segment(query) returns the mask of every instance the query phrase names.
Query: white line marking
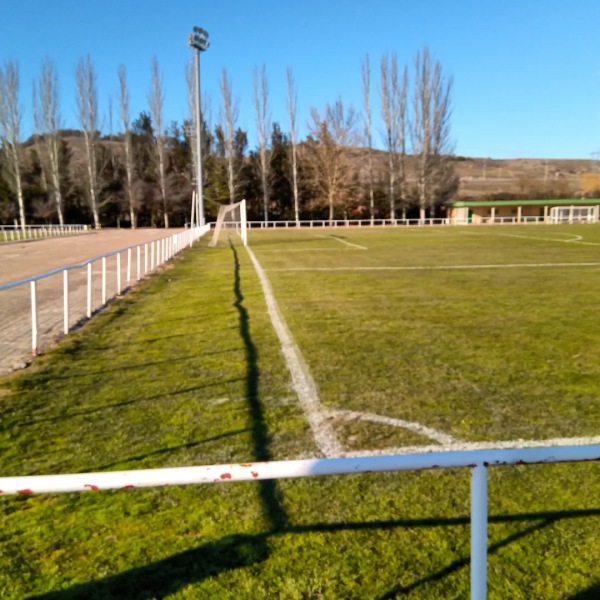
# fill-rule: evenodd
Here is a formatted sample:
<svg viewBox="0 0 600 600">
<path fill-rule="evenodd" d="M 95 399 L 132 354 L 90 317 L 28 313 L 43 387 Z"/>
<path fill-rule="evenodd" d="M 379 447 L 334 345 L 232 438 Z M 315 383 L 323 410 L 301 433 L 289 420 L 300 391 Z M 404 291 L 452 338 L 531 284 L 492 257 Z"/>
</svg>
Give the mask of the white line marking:
<svg viewBox="0 0 600 600">
<path fill-rule="evenodd" d="M 525 440 L 521 439 L 504 441 L 476 442 L 460 442 L 451 444 L 441 445 L 408 446 L 404 447 L 386 448 L 375 450 L 362 450 L 346 452 L 344 457 L 373 456 L 395 454 L 401 454 L 424 453 L 459 450 L 460 451 L 511 448 L 521 448 L 550 447 L 567 445 L 572 446 L 576 446 L 591 445 L 600 443 L 600 436 L 592 436 L 590 437 L 564 438 L 555 438 L 543 440 Z"/>
<path fill-rule="evenodd" d="M 331 251 L 347 252 L 348 248 L 315 247 L 297 248 L 268 249 L 264 249 L 259 246 L 260 254 L 270 253 L 293 252 L 301 252 L 322 251 L 333 252 Z"/>
<path fill-rule="evenodd" d="M 564 239 L 549 238 L 534 236 L 529 236 L 514 234 L 494 234 L 498 236 L 526 239 L 545 241 L 567 243 L 585 245 L 600 246 L 600 243 L 594 242 L 589 242 L 583 241 L 583 236 L 572 234 L 555 234 L 558 235 L 569 235 L 573 237 L 570 239 Z"/>
<path fill-rule="evenodd" d="M 280 342 L 282 351 L 292 378 L 292 385 L 297 394 L 312 432 L 316 445 L 326 457 L 343 456 L 343 449 L 338 440 L 328 416 L 322 413 L 317 387 L 297 345 L 294 340 L 280 312 L 264 270 L 249 247 L 246 247 L 262 286 L 269 315 Z"/>
<path fill-rule="evenodd" d="M 286 272 L 307 271 L 424 271 L 486 269 L 538 268 L 565 267 L 596 267 L 600 266 L 600 262 L 561 262 L 557 263 L 522 263 L 500 264 L 457 265 L 414 266 L 409 266 L 343 267 L 302 267 L 276 268 L 268 269 L 268 271 Z"/>
<path fill-rule="evenodd" d="M 428 427 L 422 425 L 418 423 L 406 421 L 402 419 L 392 418 L 369 413 L 346 410 L 331 410 L 327 412 L 332 416 L 338 416 L 348 418 L 355 418 L 360 420 L 387 424 L 396 427 L 407 429 L 436 441 L 441 444 L 451 445 L 461 443 L 458 439 Z"/>
<path fill-rule="evenodd" d="M 328 239 L 332 239 L 338 242 L 357 249 L 368 250 L 368 248 L 367 247 L 352 243 L 347 241 L 339 236 L 337 236 L 332 234 L 327 236 L 323 235 L 316 235 L 315 237 L 323 238 Z"/>
</svg>

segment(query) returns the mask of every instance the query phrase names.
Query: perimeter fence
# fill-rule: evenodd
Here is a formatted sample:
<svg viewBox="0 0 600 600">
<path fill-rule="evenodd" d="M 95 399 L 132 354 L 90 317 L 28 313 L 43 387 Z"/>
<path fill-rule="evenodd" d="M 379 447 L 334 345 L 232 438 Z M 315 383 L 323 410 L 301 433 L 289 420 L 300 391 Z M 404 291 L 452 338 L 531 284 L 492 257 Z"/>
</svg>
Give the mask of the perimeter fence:
<svg viewBox="0 0 600 600">
<path fill-rule="evenodd" d="M 66 266 L 32 277 L 0 285 L 0 304 L 3 316 L 0 326 L 0 372 L 23 366 L 23 358 L 30 353 L 35 356 L 57 337 L 68 334 L 73 327 L 103 307 L 112 299 L 172 258 L 210 230 L 210 224 L 151 241 L 131 246 L 95 257 L 79 263 Z M 24 309 L 29 303 L 29 310 Z"/>
<path fill-rule="evenodd" d="M 92 230 L 86 225 L 27 225 L 23 227 L 16 225 L 0 225 L 0 242 L 12 242 L 36 240 L 58 237 L 63 237 L 82 234 Z"/>
<path fill-rule="evenodd" d="M 414 219 L 374 219 L 314 220 L 284 221 L 247 221 L 247 227 L 255 229 L 276 229 L 313 228 L 386 227 L 412 227 L 466 225 L 501 224 L 519 224 L 532 223 L 539 224 L 551 222 L 543 217 L 524 216 L 522 217 L 484 217 L 479 221 L 461 221 L 456 219 L 442 218 Z"/>
</svg>

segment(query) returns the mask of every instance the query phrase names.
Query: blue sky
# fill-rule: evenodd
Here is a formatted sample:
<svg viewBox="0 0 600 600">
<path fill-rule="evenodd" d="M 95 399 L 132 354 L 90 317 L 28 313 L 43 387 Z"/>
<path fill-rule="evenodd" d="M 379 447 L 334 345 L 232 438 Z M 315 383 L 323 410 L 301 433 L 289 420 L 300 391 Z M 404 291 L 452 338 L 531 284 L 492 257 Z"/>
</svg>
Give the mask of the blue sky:
<svg viewBox="0 0 600 600">
<path fill-rule="evenodd" d="M 416 52 L 426 44 L 454 81 L 452 131 L 457 155 L 502 158 L 587 158 L 600 147 L 600 3 L 596 0 L 373 0 L 220 0 L 177 0 L 169 2 L 129 0 L 55 0 L 0 0 L 0 62 L 11 56 L 19 60 L 21 72 L 21 101 L 25 111 L 24 134 L 30 133 L 31 81 L 37 77 L 44 56 L 54 59 L 60 79 L 64 125 L 75 128 L 74 69 L 79 59 L 89 53 L 98 72 L 100 102 L 108 130 L 108 97 L 113 96 L 113 129 L 117 130 L 118 64 L 127 65 L 133 115 L 147 108 L 151 56 L 156 55 L 164 75 L 166 120 L 182 121 L 188 114 L 184 68 L 190 54 L 186 37 L 195 24 L 210 32 L 211 47 L 202 56 L 202 88 L 211 100 L 213 122 L 218 119 L 219 95 L 218 83 L 222 67 L 227 67 L 240 108 L 240 126 L 256 139 L 251 77 L 254 67 L 265 63 L 269 80 L 272 118 L 287 129 L 285 67 L 294 69 L 298 96 L 298 121 L 303 135 L 311 105 L 320 109 L 340 95 L 346 103 L 362 109 L 360 63 L 367 52 L 370 56 L 373 70 L 372 101 L 377 126 L 379 102 L 377 83 L 378 62 L 384 52 L 396 52 L 400 63 L 412 65 Z"/>
</svg>

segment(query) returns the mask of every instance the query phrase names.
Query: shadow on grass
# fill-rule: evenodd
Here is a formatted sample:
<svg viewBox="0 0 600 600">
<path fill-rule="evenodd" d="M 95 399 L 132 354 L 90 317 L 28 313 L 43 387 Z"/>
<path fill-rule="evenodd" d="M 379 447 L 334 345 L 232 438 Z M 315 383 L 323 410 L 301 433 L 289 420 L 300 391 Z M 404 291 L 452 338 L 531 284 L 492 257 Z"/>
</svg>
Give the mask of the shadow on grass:
<svg viewBox="0 0 600 600">
<path fill-rule="evenodd" d="M 79 411 L 53 417 L 33 419 L 32 420 L 19 423 L 19 427 L 33 426 L 41 423 L 58 421 L 62 422 L 67 419 L 72 418 L 86 416 L 109 409 L 118 408 L 166 398 L 171 398 L 177 395 L 195 392 L 204 389 L 217 385 L 221 385 L 224 383 L 235 383 L 241 380 L 238 378 L 226 380 L 220 380 L 179 390 L 166 392 L 152 396 L 131 400 L 127 400 L 120 402 L 105 404 L 95 407 L 90 407 Z M 9 426 L 7 425 L 0 426 L 0 431 Z"/>
<path fill-rule="evenodd" d="M 283 527 L 279 530 L 252 535 L 235 535 L 188 550 L 158 561 L 100 580 L 73 586 L 69 589 L 29 597 L 29 600 L 70 600 L 81 599 L 106 600 L 114 598 L 126 598 L 130 600 L 148 600 L 152 598 L 163 598 L 187 586 L 227 571 L 258 564 L 268 559 L 269 553 L 268 542 L 271 537 L 293 534 L 305 534 L 318 532 L 331 533 L 345 531 L 384 530 L 457 526 L 468 526 L 470 521 L 467 516 L 445 519 L 409 519 L 340 523 L 321 523 Z M 489 523 L 525 522 L 538 521 L 519 532 L 489 546 L 488 553 L 492 554 L 509 544 L 549 525 L 566 519 L 583 518 L 600 515 L 600 509 L 566 511 L 494 516 L 489 517 Z M 470 556 L 452 562 L 446 567 L 403 587 L 397 586 L 382 596 L 379 600 L 403 597 L 424 584 L 442 580 L 448 575 L 469 565 Z M 593 586 L 573 596 L 568 600 L 590 600 L 598 598 L 599 584 Z"/>
<path fill-rule="evenodd" d="M 241 288 L 240 265 L 236 249 L 230 241 L 230 245 L 234 259 L 234 285 L 235 305 L 239 316 L 239 331 L 245 348 L 247 369 L 246 374 L 246 397 L 250 414 L 254 460 L 260 462 L 271 461 L 272 457 L 268 446 L 269 442 L 269 437 L 259 391 L 260 373 L 258 362 L 258 352 L 250 334 L 250 318 L 248 312 L 243 303 L 244 298 Z M 288 520 L 280 500 L 276 480 L 263 480 L 259 482 L 263 516 L 270 525 L 271 532 L 277 532 L 287 525 Z"/>
<path fill-rule="evenodd" d="M 149 457 L 153 457 L 171 453 L 186 449 L 192 448 L 221 439 L 238 435 L 249 431 L 249 429 L 241 429 L 239 430 L 226 433 L 202 440 L 165 448 L 152 452 L 128 458 L 102 465 L 85 469 L 79 472 L 100 471 L 107 470 L 118 465 L 129 463 L 142 461 Z"/>
<path fill-rule="evenodd" d="M 96 581 L 75 585 L 68 589 L 34 596 L 28 596 L 29 600 L 58 600 L 95 599 L 110 600 L 114 599 L 147 600 L 166 597 L 193 583 L 229 570 L 250 566 L 266 559 L 268 553 L 265 535 L 248 536 L 236 535 L 170 556 L 162 560 Z"/>
<path fill-rule="evenodd" d="M 596 583 L 598 584 L 593 585 L 585 590 L 583 590 L 570 597 L 568 600 L 598 600 L 600 597 L 600 583 Z"/>
</svg>

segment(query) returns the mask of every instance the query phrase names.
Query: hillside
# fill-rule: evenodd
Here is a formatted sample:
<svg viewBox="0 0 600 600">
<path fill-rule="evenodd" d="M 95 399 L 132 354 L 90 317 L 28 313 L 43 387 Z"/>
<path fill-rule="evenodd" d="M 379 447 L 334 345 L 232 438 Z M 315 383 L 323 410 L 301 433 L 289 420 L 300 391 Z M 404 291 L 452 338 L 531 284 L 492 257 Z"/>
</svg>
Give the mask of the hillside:
<svg viewBox="0 0 600 600">
<path fill-rule="evenodd" d="M 562 195 L 577 195 L 582 187 L 582 174 L 587 173 L 600 173 L 600 165 L 598 161 L 587 159 L 546 159 L 542 158 L 514 159 L 499 159 L 456 156 L 455 161 L 455 169 L 460 179 L 459 198 L 478 197 L 502 194 L 536 195 L 541 194 L 546 190 Z M 367 172 L 367 152 L 365 148 L 353 147 L 348 150 L 350 163 L 365 180 Z M 65 137 L 71 149 L 74 162 L 79 164 L 83 158 L 83 138 L 81 133 L 70 129 Z M 374 150 L 374 163 L 375 177 L 386 172 L 387 154 L 379 150 Z M 110 140 L 104 139 L 101 143 L 117 155 L 122 153 L 122 143 L 119 136 L 113 136 Z M 409 155 L 407 159 L 407 167 L 410 172 L 412 159 Z M 34 144 L 29 140 L 23 146 L 30 147 Z"/>
<path fill-rule="evenodd" d="M 497 159 L 456 156 L 455 161 L 455 169 L 460 179 L 459 198 L 488 196 L 495 194 L 527 194 L 542 193 L 547 190 L 563 194 L 575 194 L 582 189 L 582 174 L 600 171 L 600 165 L 589 159 Z M 362 148 L 353 148 L 350 152 L 350 159 L 362 176 L 366 176 L 367 168 L 366 150 Z M 387 158 L 386 152 L 374 151 L 374 169 L 385 173 Z M 407 167 L 410 172 L 412 159 L 407 157 Z"/>
</svg>

